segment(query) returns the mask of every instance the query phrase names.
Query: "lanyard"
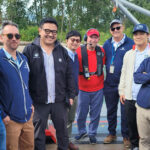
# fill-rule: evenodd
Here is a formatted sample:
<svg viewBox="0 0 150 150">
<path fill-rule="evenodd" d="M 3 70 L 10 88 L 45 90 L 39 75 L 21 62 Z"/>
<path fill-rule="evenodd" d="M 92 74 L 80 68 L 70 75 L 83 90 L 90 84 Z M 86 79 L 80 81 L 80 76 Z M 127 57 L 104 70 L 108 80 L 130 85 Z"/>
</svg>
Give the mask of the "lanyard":
<svg viewBox="0 0 150 150">
<path fill-rule="evenodd" d="M 114 47 L 112 43 L 112 55 L 111 62 L 111 66 L 113 64 L 116 53 L 116 50 L 115 52 Z"/>
</svg>

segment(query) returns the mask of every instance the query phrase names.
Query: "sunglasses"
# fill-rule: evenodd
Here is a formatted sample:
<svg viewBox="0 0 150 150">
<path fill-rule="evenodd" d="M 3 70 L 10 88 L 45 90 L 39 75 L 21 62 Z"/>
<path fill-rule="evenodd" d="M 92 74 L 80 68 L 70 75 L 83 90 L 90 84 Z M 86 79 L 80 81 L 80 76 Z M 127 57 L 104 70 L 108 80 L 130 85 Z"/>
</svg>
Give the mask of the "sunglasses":
<svg viewBox="0 0 150 150">
<path fill-rule="evenodd" d="M 115 29 L 118 30 L 120 30 L 121 26 L 117 26 L 119 27 L 111 28 L 111 31 L 115 31 Z"/>
<path fill-rule="evenodd" d="M 48 34 L 53 33 L 51 34 L 55 35 L 57 34 L 57 30 L 44 29 L 42 30 L 44 30 L 46 34 Z"/>
<path fill-rule="evenodd" d="M 78 39 L 70 38 L 71 42 L 75 42 L 75 40 L 78 44 L 80 41 L 80 39 Z"/>
<path fill-rule="evenodd" d="M 11 39 L 9 40 L 13 39 L 14 36 L 17 40 L 21 38 L 21 35 L 19 34 L 14 34 L 8 33 L 10 34 L 4 34 L 2 35 L 6 35 L 8 39 Z"/>
</svg>

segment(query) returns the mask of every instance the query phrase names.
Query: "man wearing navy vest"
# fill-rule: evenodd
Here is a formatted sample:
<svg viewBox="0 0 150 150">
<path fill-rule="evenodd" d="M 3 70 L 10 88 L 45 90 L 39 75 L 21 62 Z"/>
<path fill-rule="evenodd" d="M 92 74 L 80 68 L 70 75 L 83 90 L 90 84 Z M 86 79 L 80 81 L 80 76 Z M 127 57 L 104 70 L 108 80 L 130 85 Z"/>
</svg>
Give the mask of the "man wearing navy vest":
<svg viewBox="0 0 150 150">
<path fill-rule="evenodd" d="M 76 140 L 80 140 L 82 138 L 87 136 L 86 123 L 87 114 L 89 113 L 90 115 L 89 131 L 88 132 L 89 139 L 91 144 L 96 144 L 97 140 L 96 139 L 96 135 L 99 122 L 101 109 L 103 101 L 103 83 L 104 79 L 103 70 L 103 65 L 105 62 L 105 56 L 103 48 L 100 48 L 100 47 L 96 45 L 98 44 L 100 35 L 98 30 L 92 28 L 87 31 L 86 36 L 87 34 L 87 39 L 86 44 L 82 46 L 77 49 L 77 53 L 79 61 L 79 93 L 78 98 L 77 117 L 77 121 L 79 136 L 78 134 L 75 138 Z"/>
<path fill-rule="evenodd" d="M 115 19 L 110 23 L 110 32 L 113 36 L 105 42 L 103 46 L 104 49 L 106 54 L 106 79 L 104 83 L 104 92 L 106 105 L 107 109 L 107 113 L 108 125 L 109 134 L 104 140 L 104 144 L 108 144 L 111 143 L 116 140 L 116 136 L 117 116 L 117 111 L 119 99 L 118 88 L 118 86 L 120 78 L 121 70 L 123 62 L 123 58 L 125 53 L 132 48 L 133 42 L 133 40 L 132 40 L 126 36 L 123 32 L 124 31 L 124 27 L 121 20 Z M 128 139 L 128 130 L 126 121 L 126 117 L 124 111 L 124 107 L 121 103 L 121 131 L 123 138 L 124 146 L 129 148 L 130 144 L 130 143 Z"/>
<path fill-rule="evenodd" d="M 77 31 L 73 30 L 69 32 L 68 32 L 66 36 L 66 46 L 67 46 L 66 48 L 68 52 L 69 57 L 70 55 L 71 61 L 72 71 L 75 83 L 76 91 L 76 95 L 74 99 L 74 102 L 72 106 L 70 106 L 68 113 L 68 120 L 67 125 L 69 140 L 69 147 L 68 145 L 69 150 L 79 150 L 79 148 L 74 144 L 73 143 L 71 140 L 72 127 L 72 123 L 74 122 L 76 110 L 77 102 L 78 90 L 79 92 L 78 85 L 78 80 L 79 68 L 79 64 L 77 55 L 76 50 L 80 45 L 81 41 L 81 34 Z"/>
</svg>

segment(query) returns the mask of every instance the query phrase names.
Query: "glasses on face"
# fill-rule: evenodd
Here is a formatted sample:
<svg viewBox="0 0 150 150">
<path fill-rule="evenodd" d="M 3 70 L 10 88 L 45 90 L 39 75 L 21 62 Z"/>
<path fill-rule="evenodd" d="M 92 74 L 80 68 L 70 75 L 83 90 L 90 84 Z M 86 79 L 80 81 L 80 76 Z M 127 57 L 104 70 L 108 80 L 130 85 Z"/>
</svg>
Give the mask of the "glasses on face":
<svg viewBox="0 0 150 150">
<path fill-rule="evenodd" d="M 78 39 L 70 38 L 71 42 L 75 42 L 75 40 L 78 44 L 80 41 L 80 39 Z"/>
<path fill-rule="evenodd" d="M 118 30 L 120 30 L 121 26 L 117 26 L 119 27 L 111 28 L 111 31 L 115 31 L 115 29 Z"/>
<path fill-rule="evenodd" d="M 21 38 L 21 35 L 19 34 L 14 34 L 8 33 L 10 34 L 4 34 L 2 35 L 6 35 L 9 40 L 13 39 L 14 36 L 17 40 Z"/>
<path fill-rule="evenodd" d="M 44 30 L 46 34 L 48 34 L 53 33 L 51 34 L 55 35 L 57 34 L 57 30 L 44 29 L 42 30 Z"/>
</svg>

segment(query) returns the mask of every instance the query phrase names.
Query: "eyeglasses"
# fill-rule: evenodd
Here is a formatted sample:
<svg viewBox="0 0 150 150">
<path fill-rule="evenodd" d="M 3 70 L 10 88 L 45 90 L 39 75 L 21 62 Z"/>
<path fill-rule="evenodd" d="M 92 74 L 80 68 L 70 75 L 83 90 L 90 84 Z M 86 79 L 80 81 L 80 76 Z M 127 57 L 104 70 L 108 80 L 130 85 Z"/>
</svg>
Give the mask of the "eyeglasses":
<svg viewBox="0 0 150 150">
<path fill-rule="evenodd" d="M 10 34 L 4 34 L 2 35 L 6 35 L 8 39 L 11 39 L 9 40 L 13 39 L 14 36 L 17 40 L 21 38 L 21 35 L 19 34 L 14 34 L 8 33 Z"/>
<path fill-rule="evenodd" d="M 80 39 L 78 39 L 70 38 L 71 41 L 74 42 L 76 41 L 78 44 L 80 41 Z"/>
<path fill-rule="evenodd" d="M 57 30 L 44 29 L 42 30 L 44 30 L 46 34 L 48 34 L 53 33 L 51 34 L 55 35 L 57 34 Z"/>
<path fill-rule="evenodd" d="M 120 30 L 121 26 L 117 26 L 119 27 L 111 28 L 111 31 L 115 31 L 115 29 L 118 30 Z"/>
</svg>

